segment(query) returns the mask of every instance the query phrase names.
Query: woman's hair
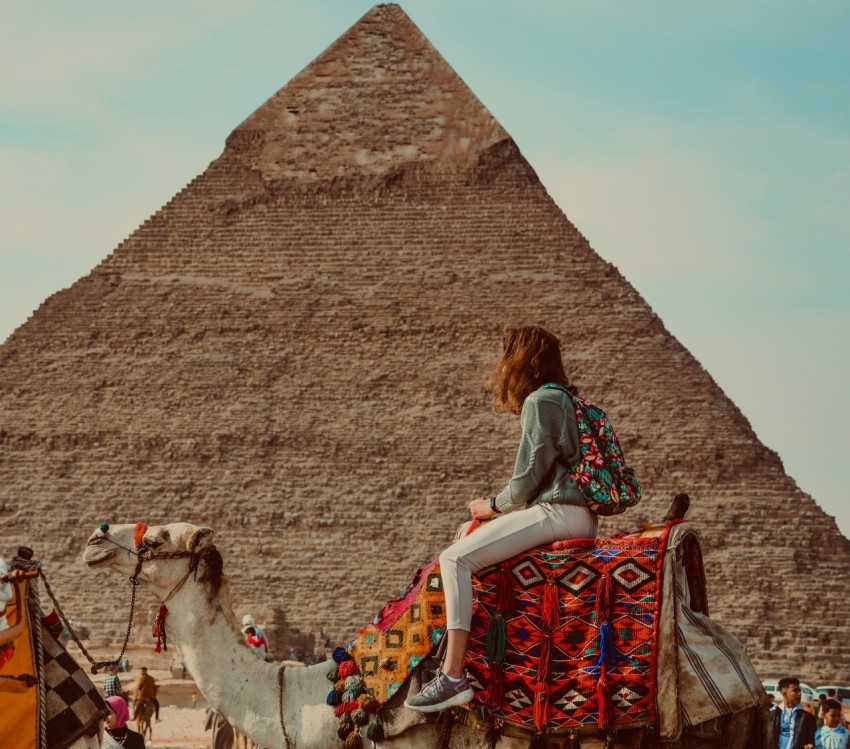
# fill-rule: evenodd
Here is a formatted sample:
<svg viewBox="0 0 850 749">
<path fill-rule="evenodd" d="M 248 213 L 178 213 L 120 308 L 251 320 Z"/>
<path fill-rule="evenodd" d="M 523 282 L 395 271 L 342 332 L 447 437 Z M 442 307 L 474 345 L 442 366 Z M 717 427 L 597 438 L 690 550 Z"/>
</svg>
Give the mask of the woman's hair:
<svg viewBox="0 0 850 749">
<path fill-rule="evenodd" d="M 538 325 L 508 328 L 502 341 L 503 351 L 496 368 L 487 380 L 487 386 L 492 396 L 494 411 L 519 414 L 528 395 L 545 383 L 554 383 L 570 388 L 563 364 L 558 337 Z"/>
</svg>

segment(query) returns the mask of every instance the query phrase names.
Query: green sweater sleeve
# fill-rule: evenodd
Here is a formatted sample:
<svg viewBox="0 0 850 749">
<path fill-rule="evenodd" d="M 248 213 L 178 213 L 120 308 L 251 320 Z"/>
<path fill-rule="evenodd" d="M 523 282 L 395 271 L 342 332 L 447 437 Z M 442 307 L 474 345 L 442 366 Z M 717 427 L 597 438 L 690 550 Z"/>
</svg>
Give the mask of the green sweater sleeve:
<svg viewBox="0 0 850 749">
<path fill-rule="evenodd" d="M 499 510 L 504 513 L 523 508 L 537 496 L 538 490 L 560 454 L 560 444 L 564 430 L 564 408 L 560 405 L 558 396 L 548 397 L 536 391 L 526 398 L 521 413 L 521 424 L 522 434 L 512 478 L 496 497 L 496 504 Z"/>
</svg>

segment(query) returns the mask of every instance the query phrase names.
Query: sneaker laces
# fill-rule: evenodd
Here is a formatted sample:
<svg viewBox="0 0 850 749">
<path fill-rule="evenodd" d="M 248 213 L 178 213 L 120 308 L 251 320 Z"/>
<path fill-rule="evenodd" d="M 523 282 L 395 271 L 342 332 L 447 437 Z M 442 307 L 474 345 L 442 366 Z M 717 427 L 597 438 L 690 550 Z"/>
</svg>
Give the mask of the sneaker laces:
<svg viewBox="0 0 850 749">
<path fill-rule="evenodd" d="M 421 695 L 428 697 L 434 696 L 442 690 L 442 674 L 438 674 L 437 676 L 423 686 L 420 692 Z"/>
</svg>

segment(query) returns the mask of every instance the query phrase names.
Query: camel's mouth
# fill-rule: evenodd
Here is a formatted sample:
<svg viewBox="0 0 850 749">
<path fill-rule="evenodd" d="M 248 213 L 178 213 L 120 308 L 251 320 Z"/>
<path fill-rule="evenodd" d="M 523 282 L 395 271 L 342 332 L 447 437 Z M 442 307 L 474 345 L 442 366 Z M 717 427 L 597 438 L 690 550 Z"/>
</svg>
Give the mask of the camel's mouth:
<svg viewBox="0 0 850 749">
<path fill-rule="evenodd" d="M 88 542 L 82 556 L 83 562 L 90 567 L 105 562 L 114 554 L 114 547 L 104 545 L 103 539 L 97 538 L 91 538 Z"/>
</svg>

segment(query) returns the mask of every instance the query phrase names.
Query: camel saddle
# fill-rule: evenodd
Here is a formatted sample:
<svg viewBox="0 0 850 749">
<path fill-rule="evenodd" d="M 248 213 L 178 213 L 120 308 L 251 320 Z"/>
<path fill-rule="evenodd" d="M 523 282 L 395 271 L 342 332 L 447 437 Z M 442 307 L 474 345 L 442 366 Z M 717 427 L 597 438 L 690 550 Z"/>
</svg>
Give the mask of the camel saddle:
<svg viewBox="0 0 850 749">
<path fill-rule="evenodd" d="M 668 533 L 679 520 L 633 530 L 612 538 L 571 540 L 537 548 L 480 571 L 473 579 L 474 606 L 466 666 L 476 696 L 468 708 L 494 722 L 540 734 L 584 732 L 645 726 L 654 722 L 659 619 L 663 563 Z M 419 569 L 404 594 L 388 603 L 347 649 L 370 696 L 391 709 L 400 697 L 418 686 L 424 661 L 436 649 L 445 631 L 444 597 L 437 559 Z"/>
</svg>

